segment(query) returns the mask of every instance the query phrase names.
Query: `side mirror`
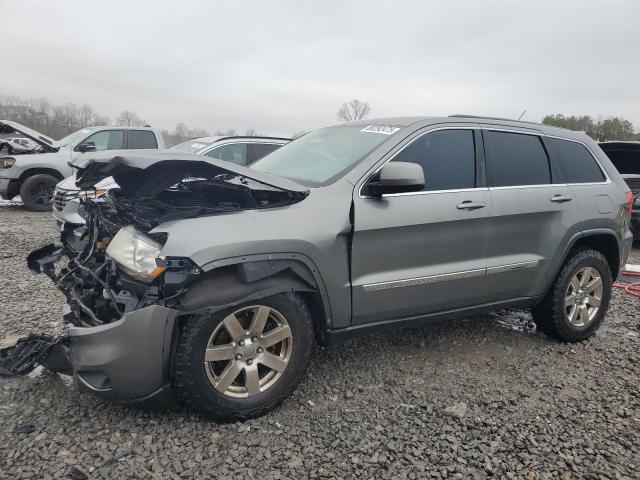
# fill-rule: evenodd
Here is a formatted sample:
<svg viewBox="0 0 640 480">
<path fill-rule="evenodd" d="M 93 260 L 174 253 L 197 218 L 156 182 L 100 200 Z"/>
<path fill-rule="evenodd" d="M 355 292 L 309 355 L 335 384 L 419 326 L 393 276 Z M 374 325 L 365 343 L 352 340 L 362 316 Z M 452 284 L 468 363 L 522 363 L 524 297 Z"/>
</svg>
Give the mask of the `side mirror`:
<svg viewBox="0 0 640 480">
<path fill-rule="evenodd" d="M 368 192 L 374 196 L 380 196 L 384 194 L 396 193 L 413 192 L 422 190 L 425 185 L 423 167 L 415 163 L 405 162 L 387 162 L 382 168 L 379 173 L 378 180 L 367 183 Z"/>
<path fill-rule="evenodd" d="M 83 143 L 78 144 L 76 148 L 76 150 L 82 152 L 82 153 L 89 152 L 94 152 L 96 151 L 96 147 L 94 142 L 81 142 Z"/>
</svg>

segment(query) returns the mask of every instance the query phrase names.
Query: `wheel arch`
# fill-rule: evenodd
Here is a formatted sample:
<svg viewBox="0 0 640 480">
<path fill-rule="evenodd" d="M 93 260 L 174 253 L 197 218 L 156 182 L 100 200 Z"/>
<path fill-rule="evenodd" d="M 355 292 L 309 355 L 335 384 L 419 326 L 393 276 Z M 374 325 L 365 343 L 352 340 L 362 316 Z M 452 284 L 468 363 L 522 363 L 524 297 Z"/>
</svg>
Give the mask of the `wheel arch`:
<svg viewBox="0 0 640 480">
<path fill-rule="evenodd" d="M 252 255 L 227 259 L 204 265 L 202 277 L 190 285 L 185 293 L 176 299 L 180 304 L 180 316 L 183 317 L 203 311 L 214 312 L 281 293 L 294 292 L 301 296 L 307 305 L 311 314 L 317 341 L 324 343 L 325 337 L 324 333 L 330 325 L 330 311 L 329 298 L 318 270 L 309 258 L 300 254 L 271 254 L 267 255 Z"/>
<path fill-rule="evenodd" d="M 611 229 L 595 229 L 584 231 L 572 238 L 563 256 L 563 260 L 556 269 L 553 278 L 557 275 L 560 269 L 566 262 L 572 252 L 579 248 L 591 248 L 602 253 L 606 258 L 611 270 L 614 282 L 620 272 L 620 244 L 616 235 Z"/>
<path fill-rule="evenodd" d="M 53 176 L 59 180 L 65 179 L 64 177 L 58 170 L 50 168 L 45 168 L 37 167 L 35 168 L 30 168 L 24 171 L 20 176 L 18 180 L 21 183 L 28 178 L 35 175 L 42 174 L 47 174 Z"/>
</svg>

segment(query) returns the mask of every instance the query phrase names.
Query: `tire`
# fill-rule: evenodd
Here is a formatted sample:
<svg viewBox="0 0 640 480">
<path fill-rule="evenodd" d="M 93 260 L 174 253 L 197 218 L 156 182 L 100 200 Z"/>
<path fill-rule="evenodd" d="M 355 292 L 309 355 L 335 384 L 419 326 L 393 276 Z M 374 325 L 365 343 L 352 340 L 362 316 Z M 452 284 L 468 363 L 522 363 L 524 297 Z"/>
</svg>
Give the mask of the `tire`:
<svg viewBox="0 0 640 480">
<path fill-rule="evenodd" d="M 581 341 L 591 337 L 600 326 L 605 316 L 610 302 L 612 285 L 612 275 L 608 262 L 601 252 L 587 248 L 580 248 L 572 252 L 556 277 L 550 289 L 541 303 L 532 310 L 534 321 L 538 329 L 548 336 L 570 343 Z M 598 292 L 596 273 L 600 279 L 602 292 Z M 592 310 L 596 300 L 600 300 L 596 310 Z M 586 276 L 585 285 L 581 282 Z M 588 292 L 592 287 L 596 290 Z"/>
<path fill-rule="evenodd" d="M 13 155 L 13 148 L 10 146 L 12 145 L 6 144 L 6 150 L 8 155 Z"/>
<path fill-rule="evenodd" d="M 219 421 L 240 421 L 259 416 L 275 408 L 293 392 L 303 377 L 309 364 L 314 338 L 314 330 L 310 314 L 305 304 L 298 295 L 287 292 L 211 314 L 205 313 L 189 317 L 181 328 L 173 364 L 173 384 L 176 398 L 187 407 Z M 241 336 L 255 324 L 258 309 L 270 309 L 262 335 L 248 340 L 243 347 L 240 335 L 232 336 L 227 325 L 231 316 L 241 322 Z M 289 326 L 291 338 L 269 347 L 266 337 L 277 328 L 285 332 L 284 323 Z M 282 369 L 282 358 L 288 357 L 285 368 L 279 372 L 269 368 L 261 361 L 267 361 L 267 354 L 278 358 L 277 366 Z M 205 351 L 217 346 L 225 360 L 205 362 Z M 258 372 L 251 375 L 261 386 L 250 393 L 248 376 L 251 368 Z M 242 368 L 231 385 L 224 387 L 229 382 L 224 372 L 238 372 L 238 368 Z M 265 347 L 260 347 L 263 340 Z"/>
<path fill-rule="evenodd" d="M 42 212 L 51 210 L 55 186 L 59 180 L 54 176 L 46 174 L 36 174 L 25 179 L 20 188 L 20 195 L 23 202 L 27 209 L 34 211 Z"/>
</svg>

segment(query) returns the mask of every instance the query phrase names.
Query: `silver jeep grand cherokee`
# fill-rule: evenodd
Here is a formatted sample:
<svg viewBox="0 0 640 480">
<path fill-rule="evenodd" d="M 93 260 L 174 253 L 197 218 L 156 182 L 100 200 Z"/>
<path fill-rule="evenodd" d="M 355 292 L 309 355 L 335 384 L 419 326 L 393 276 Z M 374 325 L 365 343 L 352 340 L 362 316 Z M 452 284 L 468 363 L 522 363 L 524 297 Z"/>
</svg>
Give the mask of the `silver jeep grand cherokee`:
<svg viewBox="0 0 640 480">
<path fill-rule="evenodd" d="M 80 387 L 101 397 L 126 402 L 176 401 L 220 420 L 246 419 L 270 411 L 293 391 L 306 370 L 314 342 L 332 342 L 379 328 L 415 325 L 508 307 L 530 307 L 539 330 L 562 341 L 573 342 L 591 337 L 603 321 L 610 300 L 612 284 L 628 256 L 632 239 L 629 229 L 631 201 L 626 185 L 597 144 L 584 134 L 536 124 L 499 119 L 454 116 L 445 118 L 390 118 L 342 124 L 314 131 L 268 155 L 250 168 L 181 153 L 132 154 L 79 162 L 78 187 L 87 189 L 109 175 L 121 186 L 98 201 L 86 200 L 87 225 L 62 232 L 62 247 L 50 245 L 32 253 L 28 259 L 31 269 L 49 274 L 67 296 L 68 335 L 55 339 L 44 336 L 22 339 L 5 356 L 5 366 L 25 359 L 74 375 Z M 53 267 L 62 256 L 70 258 L 67 266 Z"/>
</svg>

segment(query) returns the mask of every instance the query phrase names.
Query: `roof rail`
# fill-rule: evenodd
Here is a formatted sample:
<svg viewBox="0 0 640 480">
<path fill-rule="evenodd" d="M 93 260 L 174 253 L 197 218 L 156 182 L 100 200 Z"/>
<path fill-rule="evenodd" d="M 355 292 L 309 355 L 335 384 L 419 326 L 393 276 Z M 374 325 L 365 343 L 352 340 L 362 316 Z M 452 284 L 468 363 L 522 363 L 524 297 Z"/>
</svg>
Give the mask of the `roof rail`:
<svg viewBox="0 0 640 480">
<path fill-rule="evenodd" d="M 235 135 L 231 136 L 222 136 L 216 140 L 219 141 L 229 139 L 236 139 L 240 138 L 247 139 L 257 139 L 276 140 L 280 140 L 291 141 L 291 138 L 282 137 L 262 136 L 256 136 L 238 135 Z"/>
<path fill-rule="evenodd" d="M 541 125 L 541 122 L 536 122 L 520 120 L 498 117 L 480 116 L 476 115 L 458 114 L 453 114 L 448 117 L 461 118 L 470 118 L 479 119 L 494 120 L 514 122 L 530 124 Z"/>
</svg>

